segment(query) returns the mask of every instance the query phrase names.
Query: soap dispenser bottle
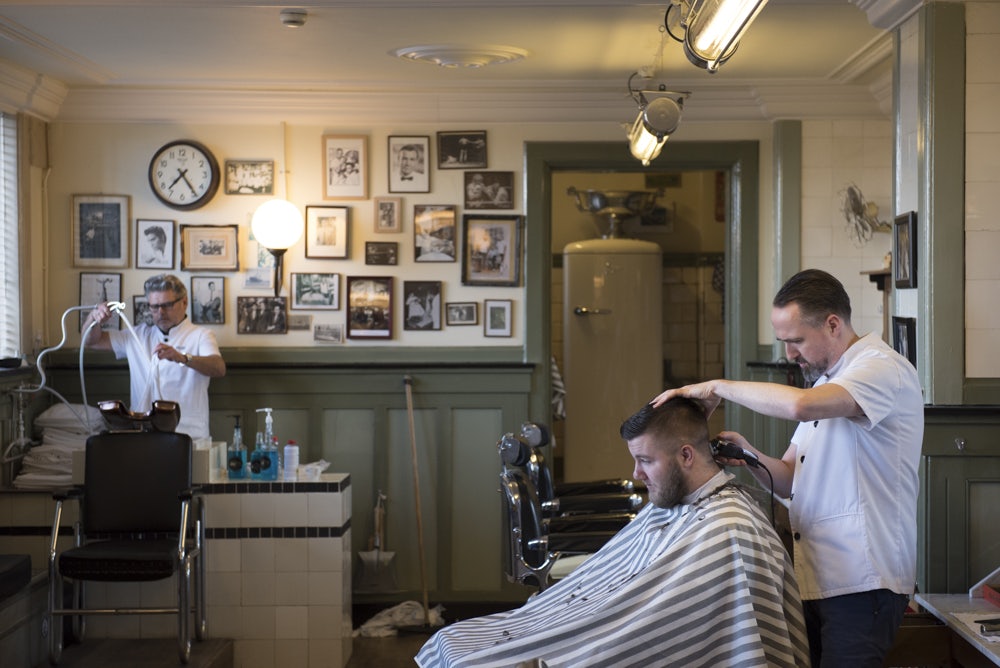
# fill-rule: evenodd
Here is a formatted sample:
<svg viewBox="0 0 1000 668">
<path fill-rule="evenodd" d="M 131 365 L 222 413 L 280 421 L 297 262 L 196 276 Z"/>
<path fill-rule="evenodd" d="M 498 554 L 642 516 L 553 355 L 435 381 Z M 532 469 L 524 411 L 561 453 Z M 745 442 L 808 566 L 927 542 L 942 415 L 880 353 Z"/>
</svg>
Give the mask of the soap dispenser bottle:
<svg viewBox="0 0 1000 668">
<path fill-rule="evenodd" d="M 234 427 L 232 441 L 228 449 L 227 456 L 227 475 L 230 480 L 243 479 L 246 477 L 246 449 L 243 442 L 240 421 L 240 414 L 230 416 L 234 418 Z"/>
<path fill-rule="evenodd" d="M 258 459 L 257 454 L 255 450 L 255 459 L 257 459 L 259 474 L 259 479 L 269 481 L 277 480 L 278 476 L 278 450 L 274 442 L 272 408 L 259 408 L 255 411 L 265 413 L 265 428 L 262 451 Z"/>
</svg>

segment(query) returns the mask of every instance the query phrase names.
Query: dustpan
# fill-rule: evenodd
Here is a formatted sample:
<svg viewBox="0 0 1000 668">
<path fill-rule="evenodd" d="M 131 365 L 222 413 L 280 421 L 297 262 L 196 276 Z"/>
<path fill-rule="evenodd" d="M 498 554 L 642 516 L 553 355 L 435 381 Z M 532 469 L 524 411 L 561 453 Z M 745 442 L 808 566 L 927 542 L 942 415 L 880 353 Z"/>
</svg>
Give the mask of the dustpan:
<svg viewBox="0 0 1000 668">
<path fill-rule="evenodd" d="M 392 592 L 397 590 L 393 561 L 395 557 L 395 552 L 386 550 L 384 533 L 386 496 L 380 489 L 377 494 L 376 504 L 374 510 L 374 527 L 372 536 L 369 541 L 368 550 L 358 552 L 361 567 L 356 587 L 357 592 Z"/>
</svg>

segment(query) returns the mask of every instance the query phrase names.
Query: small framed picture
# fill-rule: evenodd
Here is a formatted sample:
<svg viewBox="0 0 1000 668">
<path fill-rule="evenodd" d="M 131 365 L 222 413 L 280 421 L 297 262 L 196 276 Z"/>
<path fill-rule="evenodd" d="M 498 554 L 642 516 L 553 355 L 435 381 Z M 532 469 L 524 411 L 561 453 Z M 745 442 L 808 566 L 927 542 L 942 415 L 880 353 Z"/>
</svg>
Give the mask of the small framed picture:
<svg viewBox="0 0 1000 668">
<path fill-rule="evenodd" d="M 338 310 L 340 306 L 339 293 L 340 273 L 291 273 L 292 309 L 327 310 Z"/>
<path fill-rule="evenodd" d="M 289 313 L 288 318 L 288 331 L 310 331 L 312 328 L 312 320 L 313 316 L 309 314 L 297 314 Z"/>
<path fill-rule="evenodd" d="M 398 242 L 377 242 L 369 241 L 365 243 L 365 265 L 398 265 Z"/>
<path fill-rule="evenodd" d="M 181 224 L 180 228 L 181 248 L 181 269 L 189 271 L 239 271 L 238 235 L 238 225 L 224 225 L 202 226 Z"/>
<path fill-rule="evenodd" d="M 130 197 L 126 195 L 72 195 L 72 238 L 73 266 L 78 267 L 107 268 L 128 268 L 130 252 L 129 229 L 131 218 Z"/>
<path fill-rule="evenodd" d="M 401 232 L 402 228 L 401 213 L 402 199 L 398 197 L 376 197 L 374 200 L 374 213 L 375 215 L 374 232 L 379 233 L 396 233 Z"/>
<path fill-rule="evenodd" d="M 513 209 L 514 172 L 493 171 L 485 172 L 466 171 L 464 175 L 465 195 L 464 200 L 466 209 Z"/>
<path fill-rule="evenodd" d="M 404 330 L 441 330 L 441 281 L 404 281 L 403 287 L 405 316 L 404 323 Z"/>
<path fill-rule="evenodd" d="M 506 299 L 495 300 L 491 299 L 484 300 L 484 335 L 488 337 L 512 337 L 512 300 Z"/>
<path fill-rule="evenodd" d="M 429 174 L 430 160 L 430 143 L 429 136 L 388 136 L 389 193 L 425 193 L 430 192 L 430 178 Z"/>
<path fill-rule="evenodd" d="M 414 258 L 416 262 L 456 262 L 456 257 L 456 207 L 452 205 L 414 205 Z"/>
<path fill-rule="evenodd" d="M 344 342 L 344 329 L 342 324 L 327 324 L 315 324 L 313 328 L 313 341 L 320 343 L 324 343 L 339 344 Z"/>
<path fill-rule="evenodd" d="M 486 131 L 442 131 L 437 133 L 438 153 L 438 169 L 485 169 L 487 165 L 487 144 Z"/>
<path fill-rule="evenodd" d="M 323 199 L 330 200 L 354 200 L 367 199 L 367 177 L 368 171 L 367 148 L 367 136 L 324 135 L 322 139 L 324 184 Z"/>
<path fill-rule="evenodd" d="M 287 333 L 286 297 L 248 297 L 238 296 L 237 301 L 237 334 L 283 334 Z"/>
<path fill-rule="evenodd" d="M 911 317 L 906 317 L 892 316 L 893 343 L 893 347 L 899 354 L 908 359 L 913 366 L 916 367 L 917 356 L 916 345 L 916 319 Z"/>
<path fill-rule="evenodd" d="M 393 277 L 365 277 L 347 277 L 348 306 L 347 323 L 347 338 L 368 339 L 392 339 L 393 319 Z"/>
<path fill-rule="evenodd" d="M 225 280 L 223 276 L 197 276 L 191 278 L 191 319 L 194 324 L 225 324 Z"/>
<path fill-rule="evenodd" d="M 453 326 L 478 325 L 478 302 L 449 302 L 445 304 L 446 322 L 447 326 Z"/>
<path fill-rule="evenodd" d="M 305 253 L 306 258 L 323 258 L 344 259 L 348 257 L 349 251 L 349 207 L 321 206 L 306 206 Z"/>
<path fill-rule="evenodd" d="M 225 195 L 274 195 L 274 160 L 236 160 L 225 160 Z"/>
<path fill-rule="evenodd" d="M 462 268 L 462 282 L 466 285 L 501 286 L 518 286 L 520 278 L 521 233 L 522 217 L 515 215 L 464 214 L 463 219 L 463 238 L 464 242 Z"/>
<path fill-rule="evenodd" d="M 265 290 L 273 290 L 274 286 L 274 271 L 273 267 L 248 267 L 243 274 L 243 280 L 242 287 L 246 289 Z"/>
<path fill-rule="evenodd" d="M 916 211 L 912 211 L 895 217 L 893 231 L 893 267 L 894 287 L 899 288 L 917 288 L 916 272 L 917 268 Z"/>
<path fill-rule="evenodd" d="M 137 269 L 172 269 L 174 265 L 175 227 L 175 222 L 171 220 L 158 220 L 136 219 L 134 236 L 136 241 L 135 259 Z"/>
<path fill-rule="evenodd" d="M 147 297 L 144 295 L 134 295 L 132 299 L 133 301 L 133 316 L 132 323 L 136 326 L 143 324 L 150 326 L 154 325 Z"/>
<path fill-rule="evenodd" d="M 121 301 L 122 287 L 122 273 L 115 273 L 80 272 L 79 281 L 79 304 L 88 306 L 113 301 Z M 108 331 L 121 328 L 121 320 L 117 315 L 113 316 L 101 326 L 101 330 Z M 80 330 L 82 333 L 84 324 L 90 310 L 80 311 Z"/>
</svg>

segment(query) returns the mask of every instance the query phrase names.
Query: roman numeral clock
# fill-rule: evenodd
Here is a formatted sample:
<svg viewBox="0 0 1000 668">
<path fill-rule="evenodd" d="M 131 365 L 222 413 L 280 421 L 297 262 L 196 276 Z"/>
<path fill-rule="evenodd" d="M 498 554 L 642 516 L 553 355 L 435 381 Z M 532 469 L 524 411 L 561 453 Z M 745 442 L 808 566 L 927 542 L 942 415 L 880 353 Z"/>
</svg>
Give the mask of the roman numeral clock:
<svg viewBox="0 0 1000 668">
<path fill-rule="evenodd" d="M 176 210 L 192 210 L 202 207 L 212 199 L 218 190 L 220 179 L 220 172 L 218 162 L 210 150 L 202 143 L 191 140 L 178 140 L 167 143 L 154 153 L 149 166 L 149 181 L 152 191 L 163 204 Z"/>
</svg>

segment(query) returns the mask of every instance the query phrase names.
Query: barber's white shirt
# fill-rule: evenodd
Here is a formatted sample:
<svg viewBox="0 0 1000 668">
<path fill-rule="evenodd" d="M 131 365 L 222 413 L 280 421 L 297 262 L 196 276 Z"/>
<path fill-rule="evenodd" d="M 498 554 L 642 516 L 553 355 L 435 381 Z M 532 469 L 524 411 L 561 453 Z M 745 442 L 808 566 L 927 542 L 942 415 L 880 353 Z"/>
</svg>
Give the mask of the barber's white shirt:
<svg viewBox="0 0 1000 668">
<path fill-rule="evenodd" d="M 152 359 L 152 350 L 161 342 L 166 343 L 180 352 L 196 356 L 220 355 L 216 338 L 210 330 L 193 324 L 187 318 L 165 334 L 155 326 L 141 324 L 134 328 L 141 347 L 127 330 L 109 332 L 111 344 L 117 359 L 128 357 L 130 373 L 130 411 L 149 411 L 153 400 L 162 399 L 180 403 L 181 418 L 176 431 L 189 434 L 194 439 L 209 436 L 209 413 L 208 390 L 210 378 L 190 368 L 171 361 Z"/>
<path fill-rule="evenodd" d="M 919 465 L 924 424 L 923 401 L 918 377 L 912 364 L 870 333 L 855 343 L 815 386 L 834 382 L 847 390 L 865 413 L 861 418 L 837 418 L 800 423 L 791 440 L 797 447 L 790 513 L 794 542 L 794 563 L 802 599 L 807 600 L 885 588 L 900 594 L 912 594 L 916 575 L 916 516 Z"/>
</svg>

